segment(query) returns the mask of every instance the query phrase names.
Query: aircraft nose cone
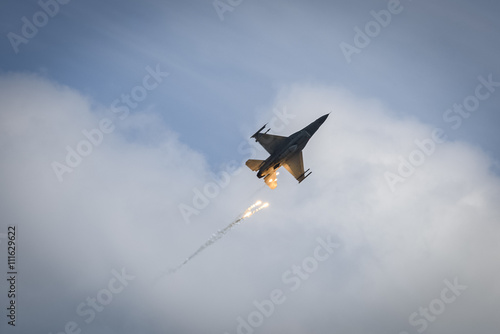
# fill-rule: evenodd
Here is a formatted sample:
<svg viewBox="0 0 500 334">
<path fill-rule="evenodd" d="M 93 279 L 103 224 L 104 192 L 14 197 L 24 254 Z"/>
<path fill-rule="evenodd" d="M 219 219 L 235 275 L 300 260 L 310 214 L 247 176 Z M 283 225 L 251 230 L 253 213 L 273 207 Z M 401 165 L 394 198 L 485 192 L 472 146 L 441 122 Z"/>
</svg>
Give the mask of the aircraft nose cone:
<svg viewBox="0 0 500 334">
<path fill-rule="evenodd" d="M 323 124 L 326 120 L 328 118 L 329 114 L 326 114 L 324 115 L 317 120 L 321 123 L 319 124 Z"/>
</svg>

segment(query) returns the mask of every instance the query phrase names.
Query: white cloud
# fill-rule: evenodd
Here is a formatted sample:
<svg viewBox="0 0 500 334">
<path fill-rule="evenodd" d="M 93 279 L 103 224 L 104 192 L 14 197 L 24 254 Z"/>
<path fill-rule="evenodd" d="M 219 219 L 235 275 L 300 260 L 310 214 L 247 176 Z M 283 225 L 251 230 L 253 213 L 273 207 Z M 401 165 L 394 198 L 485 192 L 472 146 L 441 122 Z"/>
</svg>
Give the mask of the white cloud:
<svg viewBox="0 0 500 334">
<path fill-rule="evenodd" d="M 399 119 L 376 100 L 363 101 L 338 88 L 295 84 L 281 91 L 267 113 L 271 119 L 273 108 L 285 108 L 296 117 L 281 135 L 289 135 L 325 113 L 332 113 L 304 150 L 305 163 L 314 173 L 299 186 L 285 170 L 280 174 L 278 188 L 271 192 L 247 168 L 231 178 L 231 182 L 189 226 L 183 222 L 177 204 L 191 201 L 193 187 L 201 188 L 211 177 L 203 155 L 190 149 L 148 109 L 137 113 L 122 121 L 77 92 L 37 77 L 15 74 L 0 78 L 2 163 L 2 223 L 19 225 L 22 256 L 21 305 L 26 308 L 26 320 L 19 325 L 28 330 L 59 331 L 69 319 L 90 330 L 142 331 L 236 333 L 237 316 L 247 317 L 254 309 L 253 301 L 266 299 L 274 288 L 284 290 L 287 299 L 255 332 L 292 328 L 321 332 L 327 331 L 388 333 L 403 330 L 413 333 L 418 329 L 408 324 L 408 316 L 439 296 L 445 280 L 457 277 L 468 289 L 431 324 L 428 333 L 457 332 L 463 322 L 480 326 L 485 333 L 499 327 L 495 316 L 476 312 L 477 308 L 497 309 L 499 292 L 494 257 L 497 252 L 499 179 L 488 171 L 492 162 L 484 153 L 466 143 L 448 142 L 439 145 L 420 167 L 391 193 L 383 173 L 397 169 L 398 155 L 407 156 L 415 147 L 414 140 L 428 137 L 433 128 L 414 119 Z M 64 159 L 66 145 L 76 145 L 82 138 L 81 130 L 95 127 L 104 116 L 112 119 L 116 127 L 90 155 L 60 184 L 50 165 L 53 160 Z M 88 325 L 75 312 L 75 306 L 107 285 L 112 270 L 124 267 L 138 278 Z M 226 225 L 257 197 L 270 202 L 272 206 L 245 222 L 178 272 L 154 285 L 151 280 L 163 270 L 178 264 L 217 230 Z M 281 274 L 312 254 L 318 237 L 336 236 L 342 246 L 292 293 Z"/>
</svg>

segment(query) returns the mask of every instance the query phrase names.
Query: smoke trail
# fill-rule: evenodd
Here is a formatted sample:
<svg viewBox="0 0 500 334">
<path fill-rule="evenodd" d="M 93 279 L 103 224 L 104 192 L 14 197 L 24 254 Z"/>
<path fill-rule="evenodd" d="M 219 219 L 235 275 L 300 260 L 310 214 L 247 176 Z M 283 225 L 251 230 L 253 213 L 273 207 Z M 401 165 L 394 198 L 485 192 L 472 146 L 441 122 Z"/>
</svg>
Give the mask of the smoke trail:
<svg viewBox="0 0 500 334">
<path fill-rule="evenodd" d="M 243 213 L 239 215 L 237 219 L 223 229 L 217 231 L 200 247 L 191 255 L 184 260 L 181 264 L 174 268 L 168 270 L 159 277 L 161 277 L 167 274 L 171 274 L 176 272 L 192 259 L 208 247 L 224 236 L 226 234 L 234 227 L 240 224 L 243 220 L 248 218 L 257 212 L 269 206 L 269 203 L 262 203 L 261 201 L 257 201 L 243 212 Z"/>
</svg>

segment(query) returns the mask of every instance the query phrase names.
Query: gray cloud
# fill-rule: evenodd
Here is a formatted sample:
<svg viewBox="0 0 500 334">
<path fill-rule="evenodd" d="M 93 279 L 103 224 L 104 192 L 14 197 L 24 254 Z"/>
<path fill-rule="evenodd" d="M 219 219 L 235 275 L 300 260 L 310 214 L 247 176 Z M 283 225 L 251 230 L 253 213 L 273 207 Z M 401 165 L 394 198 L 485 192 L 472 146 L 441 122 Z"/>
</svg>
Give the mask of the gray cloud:
<svg viewBox="0 0 500 334">
<path fill-rule="evenodd" d="M 480 333 L 492 333 L 500 324 L 491 310 L 498 308 L 498 277 L 493 254 L 498 254 L 499 210 L 496 202 L 500 189 L 498 177 L 489 171 L 494 161 L 474 145 L 450 140 L 437 146 L 435 152 L 392 192 L 383 173 L 397 170 L 400 156 L 407 157 L 416 148 L 414 140 L 428 138 L 434 128 L 413 118 L 401 119 L 376 100 L 364 100 L 336 87 L 309 85 L 285 86 L 262 114 L 271 119 L 273 109 L 285 108 L 296 116 L 281 135 L 287 135 L 331 110 L 332 114 L 304 151 L 305 163 L 314 173 L 300 185 L 283 170 L 275 190 L 266 189 L 250 170 L 242 169 L 189 226 L 183 220 L 177 205 L 192 198 L 194 188 L 212 180 L 206 158 L 186 145 L 149 109 L 121 121 L 105 106 L 99 106 L 79 92 L 35 76 L 12 74 L 0 78 L 1 124 L 2 232 L 9 223 L 19 227 L 19 332 L 60 332 L 69 321 L 75 321 L 84 333 L 166 333 L 237 333 L 238 317 L 245 319 L 256 310 L 254 303 L 269 299 L 272 290 L 281 289 L 286 299 L 254 332 L 329 332 L 416 333 L 420 327 L 409 324 L 410 315 L 439 297 L 447 281 L 457 280 L 468 288 L 429 324 L 428 333 L 466 332 L 464 328 Z M 109 117 L 117 128 L 59 183 L 50 163 L 64 160 L 66 144 L 73 147 L 84 138 L 81 130 L 95 128 L 103 117 Z M 176 273 L 154 284 L 153 279 L 166 268 L 173 267 L 199 247 L 212 233 L 228 224 L 257 198 L 271 202 L 269 208 L 248 220 Z M 89 324 L 75 309 L 89 297 L 104 296 L 116 270 L 134 277 Z M 294 289 L 285 273 L 313 256 L 318 239 L 331 236 L 341 245 Z M 140 142 L 130 136 L 131 131 L 140 134 Z M 1 330 L 10 329 L 3 320 Z"/>
</svg>

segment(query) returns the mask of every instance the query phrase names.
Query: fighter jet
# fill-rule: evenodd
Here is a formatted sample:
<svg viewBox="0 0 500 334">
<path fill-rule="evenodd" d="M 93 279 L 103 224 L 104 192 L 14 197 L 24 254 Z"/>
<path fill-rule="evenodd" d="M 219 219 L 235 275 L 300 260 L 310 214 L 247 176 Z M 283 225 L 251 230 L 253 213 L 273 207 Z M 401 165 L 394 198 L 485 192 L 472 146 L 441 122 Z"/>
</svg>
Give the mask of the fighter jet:
<svg viewBox="0 0 500 334">
<path fill-rule="evenodd" d="M 253 171 L 258 171 L 257 178 L 264 178 L 266 184 L 272 189 L 276 188 L 277 184 L 277 171 L 282 165 L 290 173 L 294 176 L 299 183 L 309 176 L 312 172 L 308 170 L 304 171 L 302 151 L 312 136 L 325 121 L 330 114 L 326 114 L 299 131 L 287 137 L 269 134 L 269 128 L 265 133 L 261 133 L 267 125 L 266 124 L 250 137 L 255 139 L 271 155 L 265 160 L 248 159 L 245 164 Z"/>
</svg>

